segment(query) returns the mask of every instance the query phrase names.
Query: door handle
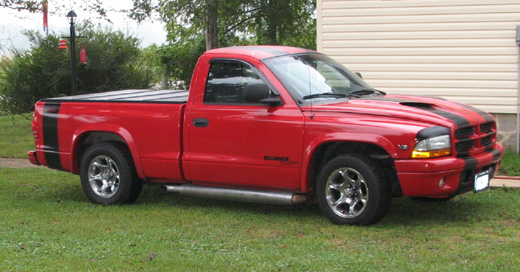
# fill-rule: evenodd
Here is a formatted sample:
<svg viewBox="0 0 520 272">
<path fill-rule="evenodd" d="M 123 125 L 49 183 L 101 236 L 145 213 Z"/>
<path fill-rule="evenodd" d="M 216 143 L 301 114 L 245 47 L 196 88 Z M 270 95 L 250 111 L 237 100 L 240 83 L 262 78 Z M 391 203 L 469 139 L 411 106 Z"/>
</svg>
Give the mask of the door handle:
<svg viewBox="0 0 520 272">
<path fill-rule="evenodd" d="M 194 118 L 193 123 L 194 126 L 197 127 L 205 127 L 209 126 L 209 120 L 205 118 Z"/>
</svg>

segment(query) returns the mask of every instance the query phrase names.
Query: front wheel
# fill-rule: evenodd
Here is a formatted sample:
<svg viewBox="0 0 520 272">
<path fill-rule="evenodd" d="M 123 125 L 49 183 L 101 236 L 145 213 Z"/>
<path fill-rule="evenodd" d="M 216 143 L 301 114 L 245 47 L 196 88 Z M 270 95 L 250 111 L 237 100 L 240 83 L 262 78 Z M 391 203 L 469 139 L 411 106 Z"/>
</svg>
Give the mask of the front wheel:
<svg viewBox="0 0 520 272">
<path fill-rule="evenodd" d="M 388 212 L 391 200 L 391 190 L 389 181 L 385 180 L 377 166 L 372 160 L 361 156 L 344 155 L 334 158 L 325 165 L 318 176 L 316 191 L 319 205 L 323 213 L 332 223 L 343 225 L 368 225 L 373 224 L 381 220 Z"/>
<path fill-rule="evenodd" d="M 100 143 L 89 148 L 83 156 L 80 167 L 80 174 L 82 187 L 86 195 L 93 203 L 106 205 L 131 203 L 135 201 L 141 192 L 142 184 L 138 177 L 129 151 L 124 145 L 116 143 Z"/>
</svg>

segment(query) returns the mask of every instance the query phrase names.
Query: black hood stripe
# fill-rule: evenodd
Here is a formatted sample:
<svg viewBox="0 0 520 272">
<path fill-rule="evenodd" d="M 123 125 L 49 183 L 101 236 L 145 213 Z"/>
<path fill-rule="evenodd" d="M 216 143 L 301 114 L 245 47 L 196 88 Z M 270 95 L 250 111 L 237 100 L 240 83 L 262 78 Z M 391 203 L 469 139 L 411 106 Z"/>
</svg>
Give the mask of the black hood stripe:
<svg viewBox="0 0 520 272">
<path fill-rule="evenodd" d="M 42 118 L 43 128 L 43 135 L 44 145 L 45 159 L 49 168 L 59 169 L 63 169 L 62 166 L 59 153 L 58 126 L 58 120 L 61 103 L 51 103 L 47 102 L 44 106 L 43 114 Z"/>
<path fill-rule="evenodd" d="M 494 118 L 488 113 L 479 109 L 465 104 L 457 103 L 458 105 L 467 109 L 475 112 L 482 116 L 484 118 L 486 122 L 494 122 Z"/>
<path fill-rule="evenodd" d="M 435 109 L 426 107 L 427 108 L 422 108 L 420 109 L 434 113 L 438 115 L 446 118 L 456 124 L 458 128 L 466 127 L 470 126 L 470 125 L 469 121 L 462 116 L 460 115 L 445 111 L 439 109 Z"/>
<path fill-rule="evenodd" d="M 433 109 L 433 104 L 426 102 L 417 101 L 404 98 L 382 97 L 372 97 L 368 98 L 361 98 L 364 100 L 368 100 L 383 101 L 400 103 L 402 105 L 411 107 L 430 112 L 446 118 L 456 124 L 458 128 L 470 126 L 470 124 L 467 119 L 460 115 L 453 113 L 434 108 Z M 476 111 L 476 109 L 472 109 Z"/>
</svg>

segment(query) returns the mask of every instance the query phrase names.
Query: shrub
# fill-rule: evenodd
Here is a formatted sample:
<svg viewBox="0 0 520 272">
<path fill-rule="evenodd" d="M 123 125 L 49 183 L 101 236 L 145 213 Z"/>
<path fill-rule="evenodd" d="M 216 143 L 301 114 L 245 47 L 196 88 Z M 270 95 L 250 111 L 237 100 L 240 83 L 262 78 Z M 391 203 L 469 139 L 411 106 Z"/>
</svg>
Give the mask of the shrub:
<svg viewBox="0 0 520 272">
<path fill-rule="evenodd" d="M 28 31 L 24 33 L 29 39 L 32 45 L 31 49 L 27 51 L 12 50 L 12 56 L 7 60 L 3 60 L 0 66 L 0 100 L 1 112 L 13 114 L 30 112 L 35 102 L 42 98 L 71 95 L 71 72 L 70 51 L 58 49 L 59 36 L 55 34 L 50 34 L 46 36 L 34 31 Z M 139 46 L 140 42 L 137 38 L 126 35 L 120 31 L 116 31 L 106 28 L 96 27 L 88 22 L 78 26 L 78 32 L 82 37 L 77 39 L 76 56 L 77 94 L 92 93 L 114 90 L 133 88 L 147 88 L 151 86 L 154 75 L 150 66 L 145 64 L 140 56 L 141 52 Z M 88 63 L 85 65 L 79 64 L 79 53 L 83 42 L 85 43 Z"/>
</svg>

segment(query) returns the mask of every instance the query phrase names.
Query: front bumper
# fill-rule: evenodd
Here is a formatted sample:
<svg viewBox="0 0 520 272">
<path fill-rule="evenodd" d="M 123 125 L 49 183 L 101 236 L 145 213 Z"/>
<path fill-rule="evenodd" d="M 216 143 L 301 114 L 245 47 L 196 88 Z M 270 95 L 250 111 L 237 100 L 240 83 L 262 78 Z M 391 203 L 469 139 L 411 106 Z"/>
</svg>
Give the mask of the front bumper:
<svg viewBox="0 0 520 272">
<path fill-rule="evenodd" d="M 472 190 L 475 174 L 489 170 L 490 178 L 494 176 L 504 153 L 503 145 L 496 144 L 493 149 L 478 155 L 467 158 L 446 157 L 434 159 L 428 159 L 422 160 L 416 159 L 396 160 L 395 164 L 402 191 L 405 196 L 416 197 L 422 197 L 445 198 Z"/>
</svg>

